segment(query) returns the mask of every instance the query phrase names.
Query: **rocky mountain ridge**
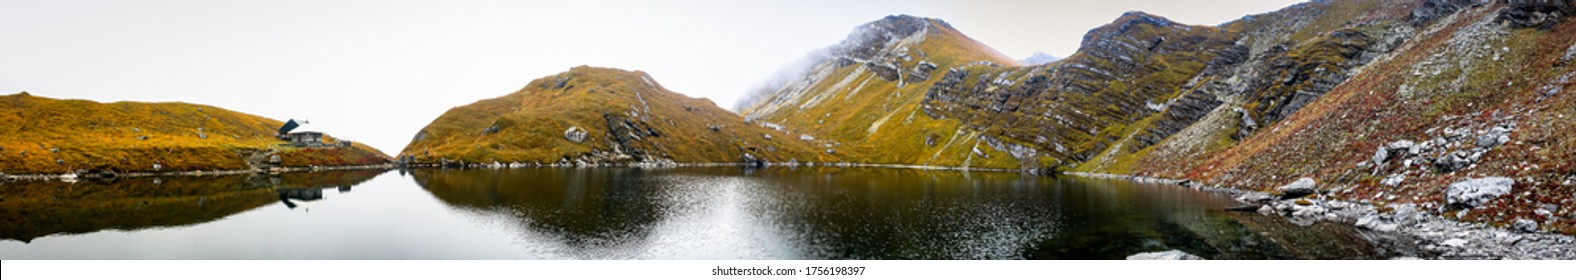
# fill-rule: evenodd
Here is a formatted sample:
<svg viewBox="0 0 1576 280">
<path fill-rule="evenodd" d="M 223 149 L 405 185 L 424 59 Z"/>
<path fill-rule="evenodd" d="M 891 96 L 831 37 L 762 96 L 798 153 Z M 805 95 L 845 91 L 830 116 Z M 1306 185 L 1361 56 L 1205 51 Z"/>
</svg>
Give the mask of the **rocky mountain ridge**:
<svg viewBox="0 0 1576 280">
<path fill-rule="evenodd" d="M 739 112 L 780 129 L 805 133 L 854 153 L 869 152 L 863 160 L 882 163 L 1014 168 L 1040 172 L 1047 168 L 1177 178 L 1247 189 L 1269 189 L 1306 176 L 1322 183 L 1320 193 L 1339 198 L 1419 207 L 1472 221 L 1506 225 L 1524 220 L 1540 223 L 1542 229 L 1572 231 L 1573 203 L 1573 165 L 1570 86 L 1576 49 L 1576 23 L 1568 19 L 1573 1 L 1335 0 L 1309 2 L 1215 26 L 1185 25 L 1143 12 L 1130 12 L 1086 34 L 1078 52 L 1054 63 L 1025 66 L 990 59 L 995 52 L 964 37 L 944 40 L 934 34 L 960 34 L 931 18 L 929 28 L 907 28 L 916 18 L 897 15 L 863 26 L 831 52 L 864 60 L 825 58 L 788 83 L 756 93 Z M 1492 203 L 1465 209 L 1446 207 L 1443 186 L 1472 179 L 1495 176 L 1517 178 L 1511 192 Z M 921 156 L 882 155 L 884 151 Z"/>
</svg>

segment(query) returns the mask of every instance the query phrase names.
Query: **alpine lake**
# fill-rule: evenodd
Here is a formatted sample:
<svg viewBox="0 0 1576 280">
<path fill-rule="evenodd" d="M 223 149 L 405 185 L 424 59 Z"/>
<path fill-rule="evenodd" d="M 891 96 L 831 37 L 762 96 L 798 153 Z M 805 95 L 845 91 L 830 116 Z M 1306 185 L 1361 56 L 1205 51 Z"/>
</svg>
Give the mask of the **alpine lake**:
<svg viewBox="0 0 1576 280">
<path fill-rule="evenodd" d="M 7 259 L 1121 259 L 1132 254 L 1177 249 L 1209 259 L 1358 259 L 1385 258 L 1363 233 L 1349 226 L 1319 223 L 1300 227 L 1278 217 L 1222 210 L 1237 205 L 1230 197 L 1177 186 L 1112 179 L 1038 176 L 1003 172 L 972 172 L 884 168 L 775 167 L 559 168 L 433 169 L 349 171 L 198 177 L 127 178 L 111 181 L 0 182 L 0 258 Z"/>
</svg>

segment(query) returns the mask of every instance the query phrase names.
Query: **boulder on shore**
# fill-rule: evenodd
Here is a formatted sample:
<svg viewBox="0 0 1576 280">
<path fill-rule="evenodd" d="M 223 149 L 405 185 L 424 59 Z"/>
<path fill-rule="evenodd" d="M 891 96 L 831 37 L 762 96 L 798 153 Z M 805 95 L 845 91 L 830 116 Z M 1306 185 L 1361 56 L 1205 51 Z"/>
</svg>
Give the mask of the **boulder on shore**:
<svg viewBox="0 0 1576 280">
<path fill-rule="evenodd" d="M 1276 188 L 1277 191 L 1281 193 L 1280 200 L 1291 199 L 1311 195 L 1317 192 L 1317 183 L 1312 178 L 1304 177 L 1289 184 Z"/>
<path fill-rule="evenodd" d="M 1153 252 L 1149 252 L 1134 254 L 1126 257 L 1126 260 L 1204 260 L 1203 258 L 1178 250 L 1168 250 L 1170 251 Z"/>
</svg>

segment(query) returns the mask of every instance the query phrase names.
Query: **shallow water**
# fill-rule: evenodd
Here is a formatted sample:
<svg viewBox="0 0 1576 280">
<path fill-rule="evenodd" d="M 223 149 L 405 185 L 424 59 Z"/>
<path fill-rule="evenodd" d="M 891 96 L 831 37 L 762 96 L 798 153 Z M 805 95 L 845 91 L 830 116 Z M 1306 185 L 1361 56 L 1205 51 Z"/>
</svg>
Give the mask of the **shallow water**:
<svg viewBox="0 0 1576 280">
<path fill-rule="evenodd" d="M 1220 210 L 1234 204 L 1228 197 L 1172 186 L 1103 179 L 1038 177 L 1009 173 L 939 171 L 875 168 L 786 168 L 687 167 L 681 168 L 555 168 L 328 172 L 287 174 L 277 177 L 136 178 L 110 182 L 0 184 L 0 259 L 816 259 L 1119 259 L 1134 253 L 1178 249 L 1211 259 L 1356 259 L 1380 257 L 1364 238 L 1350 227 L 1324 224 L 1297 227 L 1277 218 Z"/>
</svg>

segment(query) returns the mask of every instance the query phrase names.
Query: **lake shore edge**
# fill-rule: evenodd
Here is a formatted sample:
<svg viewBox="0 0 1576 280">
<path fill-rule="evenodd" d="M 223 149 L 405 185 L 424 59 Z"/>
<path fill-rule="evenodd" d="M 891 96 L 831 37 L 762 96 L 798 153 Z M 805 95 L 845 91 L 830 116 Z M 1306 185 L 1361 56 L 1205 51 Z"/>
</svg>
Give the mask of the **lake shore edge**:
<svg viewBox="0 0 1576 280">
<path fill-rule="evenodd" d="M 325 171 L 354 170 L 397 169 L 398 165 L 391 163 L 378 164 L 294 167 L 278 167 L 266 169 L 214 170 L 199 170 L 152 172 L 137 172 L 115 173 L 111 176 L 105 177 L 104 173 L 92 173 L 34 174 L 8 174 L 0 173 L 0 180 L 9 181 L 50 181 L 57 180 L 68 181 L 102 179 L 153 177 L 196 177 L 253 174 L 270 174 Z"/>
<path fill-rule="evenodd" d="M 1548 260 L 1576 259 L 1576 237 L 1548 231 L 1528 232 L 1480 223 L 1469 223 L 1449 219 L 1439 214 L 1421 211 L 1409 204 L 1394 206 L 1379 206 L 1366 203 L 1336 199 L 1321 195 L 1292 199 L 1279 199 L 1267 192 L 1205 185 L 1191 180 L 1100 173 L 1069 172 L 1065 175 L 1089 178 L 1118 179 L 1139 182 L 1172 185 L 1212 193 L 1230 196 L 1245 206 L 1252 206 L 1250 212 L 1281 217 L 1301 226 L 1321 222 L 1350 225 L 1362 231 L 1399 235 L 1400 239 L 1380 238 L 1369 239 L 1377 245 L 1408 246 L 1417 247 L 1417 252 L 1401 253 L 1392 259 L 1525 259 Z"/>
<path fill-rule="evenodd" d="M 759 168 L 770 167 L 865 167 L 903 169 L 956 171 L 975 172 L 1005 172 L 1035 174 L 1024 169 L 947 166 L 901 164 L 864 163 L 844 162 L 782 162 L 760 163 L 736 162 L 671 162 L 595 164 L 557 164 L 517 163 L 469 163 L 457 164 L 415 163 L 400 165 L 409 168 L 450 168 L 473 169 L 496 169 L 546 167 L 573 167 L 584 168 L 607 167 L 660 168 L 685 167 L 755 167 Z"/>
</svg>

